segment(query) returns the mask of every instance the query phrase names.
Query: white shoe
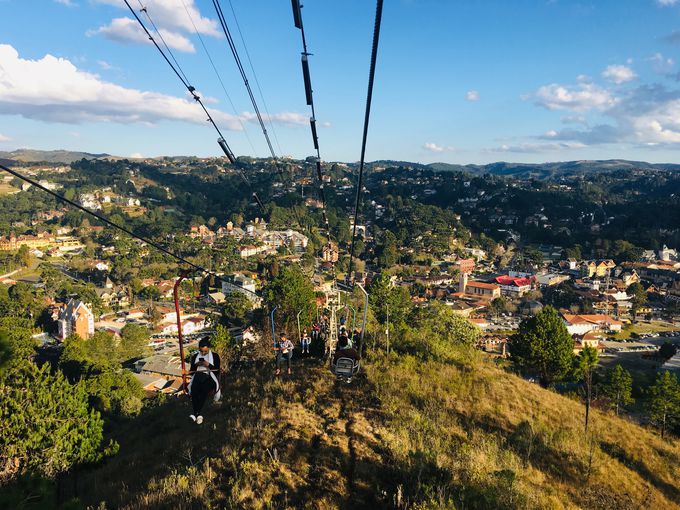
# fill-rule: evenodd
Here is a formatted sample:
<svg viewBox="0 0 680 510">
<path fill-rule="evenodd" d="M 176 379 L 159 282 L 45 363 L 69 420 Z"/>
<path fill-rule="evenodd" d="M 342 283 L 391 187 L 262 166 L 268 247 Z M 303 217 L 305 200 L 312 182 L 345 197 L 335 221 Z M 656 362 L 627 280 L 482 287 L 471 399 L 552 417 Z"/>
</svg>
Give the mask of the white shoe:
<svg viewBox="0 0 680 510">
<path fill-rule="evenodd" d="M 195 422 L 196 422 L 197 419 L 195 415 L 191 414 L 193 415 L 190 415 L 190 419 Z"/>
<path fill-rule="evenodd" d="M 196 419 L 196 423 L 199 425 L 203 423 L 203 418 L 200 414 Z"/>
</svg>

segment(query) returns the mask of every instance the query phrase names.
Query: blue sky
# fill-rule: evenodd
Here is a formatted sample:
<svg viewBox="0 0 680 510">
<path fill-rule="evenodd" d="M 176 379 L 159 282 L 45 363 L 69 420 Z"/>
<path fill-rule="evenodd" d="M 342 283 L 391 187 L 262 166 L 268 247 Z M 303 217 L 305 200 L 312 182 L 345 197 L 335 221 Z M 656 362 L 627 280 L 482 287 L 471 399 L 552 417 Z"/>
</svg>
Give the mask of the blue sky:
<svg viewBox="0 0 680 510">
<path fill-rule="evenodd" d="M 495 161 L 543 161 L 620 158 L 677 163 L 680 157 L 680 0 L 385 0 L 385 4 L 367 159 L 394 159 L 425 162 L 479 163 Z M 0 151 L 21 147 L 82 150 L 120 155 L 220 155 L 215 133 L 155 49 L 144 40 L 122 0 L 0 0 Z M 322 156 L 325 160 L 358 160 L 375 5 L 372 0 L 306 0 L 303 14 L 309 46 Z M 253 118 L 251 106 L 216 20 L 211 0 L 143 0 L 191 82 L 208 102 L 236 155 L 267 156 L 265 141 Z M 232 0 L 273 122 L 279 154 L 303 157 L 313 154 L 299 60 L 301 45 L 299 32 L 293 26 L 289 0 Z M 184 8 L 188 9 L 220 72 L 235 108 L 231 107 L 205 55 Z M 240 45 L 228 0 L 221 0 L 227 19 Z M 244 49 L 238 47 L 254 86 Z"/>
</svg>

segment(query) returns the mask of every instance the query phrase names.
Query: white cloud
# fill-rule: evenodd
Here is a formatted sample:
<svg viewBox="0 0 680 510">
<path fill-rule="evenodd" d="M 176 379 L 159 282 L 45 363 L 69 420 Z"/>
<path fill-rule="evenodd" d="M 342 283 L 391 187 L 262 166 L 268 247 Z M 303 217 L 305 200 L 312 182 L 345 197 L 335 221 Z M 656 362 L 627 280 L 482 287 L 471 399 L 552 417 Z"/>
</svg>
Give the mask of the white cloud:
<svg viewBox="0 0 680 510">
<path fill-rule="evenodd" d="M 679 0 L 657 0 L 657 3 L 662 6 L 671 6 L 675 5 L 678 1 Z"/>
<path fill-rule="evenodd" d="M 136 20 L 124 17 L 126 18 L 114 18 L 109 25 L 102 26 L 95 30 L 91 30 L 87 32 L 88 37 L 100 34 L 110 39 L 118 42 L 129 43 L 152 44 L 148 37 Z M 189 39 L 181 34 L 176 32 L 169 31 L 163 28 L 159 28 L 159 31 L 169 48 L 188 53 L 195 53 L 195 48 Z"/>
<path fill-rule="evenodd" d="M 325 121 L 320 125 L 324 128 L 330 128 L 332 127 L 332 123 L 328 121 Z"/>
<path fill-rule="evenodd" d="M 469 101 L 474 102 L 479 100 L 480 99 L 480 95 L 478 91 L 476 90 L 471 90 L 466 93 L 466 100 Z"/>
<path fill-rule="evenodd" d="M 144 91 L 128 88 L 103 80 L 97 75 L 80 70 L 68 60 L 47 55 L 38 60 L 28 60 L 20 58 L 18 53 L 12 46 L 0 44 L 0 114 L 17 115 L 41 121 L 77 124 L 86 122 L 141 123 L 153 124 L 162 121 L 178 121 L 206 125 L 205 114 L 192 99 L 172 96 L 150 91 Z M 248 111 L 237 117 L 209 107 L 210 113 L 221 128 L 237 131 L 242 130 L 241 121 L 250 121 L 256 116 Z M 308 117 L 298 113 L 284 112 L 272 114 L 271 118 L 274 123 L 287 125 L 308 124 Z"/>
<path fill-rule="evenodd" d="M 610 91 L 592 83 L 582 81 L 575 86 L 552 84 L 540 87 L 535 93 L 525 96 L 524 99 L 533 99 L 536 104 L 550 110 L 569 110 L 579 112 L 584 112 L 595 109 L 604 109 L 613 106 L 616 102 L 616 98 L 614 98 Z"/>
<path fill-rule="evenodd" d="M 553 138 L 557 136 L 559 136 L 558 135 L 557 131 L 553 130 L 548 130 L 545 134 L 544 136 L 547 138 Z"/>
<path fill-rule="evenodd" d="M 626 66 L 622 65 L 609 65 L 602 73 L 603 78 L 616 84 L 620 84 L 632 81 L 636 79 L 637 77 L 636 73 L 630 68 Z"/>
<path fill-rule="evenodd" d="M 195 4 L 194 0 L 144 0 L 143 4 L 147 12 L 154 22 L 159 28 L 171 29 L 182 32 L 194 33 L 194 28 L 191 22 L 193 20 L 197 30 L 204 35 L 209 35 L 215 37 L 220 37 L 221 33 L 218 29 L 217 21 L 203 16 Z M 124 9 L 129 12 L 127 7 L 121 0 L 94 0 L 100 3 L 105 4 Z M 145 17 L 143 13 L 139 16 L 145 21 Z M 191 20 L 187 14 L 187 9 L 191 16 Z M 131 5 L 136 2 L 131 0 Z"/>
<path fill-rule="evenodd" d="M 673 68 L 675 63 L 673 59 L 669 57 L 666 57 L 660 53 L 656 53 L 651 57 L 648 60 L 652 62 L 652 65 L 656 73 L 664 75 L 669 73 Z"/>
<path fill-rule="evenodd" d="M 448 146 L 441 146 L 435 143 L 429 142 L 423 145 L 424 149 L 430 152 L 437 153 L 453 152 L 456 150 L 452 147 Z"/>
<path fill-rule="evenodd" d="M 97 64 L 104 70 L 110 70 L 114 69 L 114 66 L 107 62 L 103 60 L 97 60 Z"/>
<path fill-rule="evenodd" d="M 576 115 L 572 116 L 566 116 L 562 117 L 561 122 L 564 124 L 577 124 L 588 125 L 588 121 L 586 117 L 581 115 Z"/>
<path fill-rule="evenodd" d="M 131 153 L 129 157 L 135 159 L 143 159 L 144 157 L 141 153 L 137 152 L 133 152 L 135 153 Z"/>
<path fill-rule="evenodd" d="M 7 142 L 12 140 L 13 139 L 9 137 L 0 133 L 0 142 Z"/>
<path fill-rule="evenodd" d="M 602 112 L 611 122 L 603 123 L 582 130 L 565 129 L 550 138 L 568 142 L 577 142 L 589 145 L 620 143 L 625 143 L 643 147 L 652 147 L 667 146 L 680 147 L 680 90 L 670 90 L 659 84 L 638 87 L 620 98 L 616 105 Z"/>
<path fill-rule="evenodd" d="M 68 7 L 76 7 L 77 5 L 71 0 L 53 0 L 57 3 L 64 5 Z"/>
<path fill-rule="evenodd" d="M 523 143 L 514 145 L 504 144 L 496 148 L 489 149 L 488 152 L 513 153 L 518 153 L 529 154 L 549 152 L 555 152 L 567 150 L 583 149 L 587 145 L 577 142 L 552 142 L 548 143 Z"/>
<path fill-rule="evenodd" d="M 309 116 L 300 113 L 288 112 L 283 112 L 279 113 L 275 113 L 270 115 L 265 114 L 261 114 L 264 121 L 270 121 L 281 124 L 293 126 L 304 125 L 309 125 Z M 243 112 L 240 116 L 244 121 L 253 122 L 259 122 L 255 113 L 251 112 Z"/>
</svg>

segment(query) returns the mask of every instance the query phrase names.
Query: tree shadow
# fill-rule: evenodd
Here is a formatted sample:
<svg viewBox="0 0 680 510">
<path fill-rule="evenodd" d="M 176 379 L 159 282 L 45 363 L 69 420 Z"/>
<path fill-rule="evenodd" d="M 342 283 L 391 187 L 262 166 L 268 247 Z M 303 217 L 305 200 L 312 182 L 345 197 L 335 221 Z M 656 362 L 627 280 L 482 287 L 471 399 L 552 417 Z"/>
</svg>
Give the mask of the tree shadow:
<svg viewBox="0 0 680 510">
<path fill-rule="evenodd" d="M 645 480 L 649 482 L 666 496 L 670 501 L 680 501 L 680 489 L 677 485 L 671 484 L 661 479 L 651 470 L 647 466 L 643 461 L 631 457 L 625 450 L 615 443 L 603 442 L 600 445 L 603 452 L 635 471 Z"/>
</svg>

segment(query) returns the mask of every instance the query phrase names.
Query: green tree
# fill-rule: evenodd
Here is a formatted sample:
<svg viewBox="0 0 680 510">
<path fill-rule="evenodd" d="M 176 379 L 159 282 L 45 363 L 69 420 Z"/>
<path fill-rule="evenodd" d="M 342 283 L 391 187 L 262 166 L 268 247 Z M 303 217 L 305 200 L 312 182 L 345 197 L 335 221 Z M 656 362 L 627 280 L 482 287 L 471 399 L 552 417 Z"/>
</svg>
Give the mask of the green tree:
<svg viewBox="0 0 680 510">
<path fill-rule="evenodd" d="M 211 349 L 217 353 L 220 357 L 221 361 L 222 370 L 227 371 L 232 363 L 235 361 L 238 355 L 236 343 L 226 327 L 220 324 L 215 327 L 215 332 L 210 336 Z"/>
<path fill-rule="evenodd" d="M 225 300 L 222 306 L 222 317 L 227 322 L 234 322 L 239 325 L 244 325 L 246 321 L 247 315 L 252 309 L 252 303 L 242 292 L 234 292 L 225 296 Z"/>
<path fill-rule="evenodd" d="M 140 385 L 130 373 L 121 369 L 120 361 L 127 358 L 122 353 L 122 349 L 113 336 L 104 332 L 96 332 L 90 339 L 84 340 L 76 335 L 69 336 L 64 342 L 64 348 L 59 360 L 59 365 L 64 374 L 75 384 L 80 384 L 84 385 L 92 406 L 104 413 L 125 416 L 138 414 L 141 409 L 141 400 L 143 396 L 143 391 Z"/>
<path fill-rule="evenodd" d="M 431 359 L 444 362 L 454 360 L 460 352 L 471 350 L 476 343 L 481 333 L 478 327 L 467 319 L 455 313 L 448 307 L 441 303 L 435 302 L 429 306 L 420 308 L 414 308 L 407 321 L 414 326 L 408 328 L 402 340 L 395 342 L 395 349 L 418 355 L 426 359 Z"/>
<path fill-rule="evenodd" d="M 573 357 L 573 341 L 557 311 L 552 306 L 545 306 L 536 316 L 525 319 L 520 323 L 519 332 L 513 338 L 511 344 L 511 355 L 513 360 L 522 371 L 534 373 L 538 375 L 541 385 L 547 387 L 553 382 L 561 380 L 571 370 Z"/>
<path fill-rule="evenodd" d="M 593 376 L 598 364 L 598 353 L 596 349 L 586 345 L 575 359 L 574 370 L 575 377 L 582 382 L 583 386 L 586 411 L 585 412 L 585 431 L 588 432 L 589 418 L 589 414 L 592 400 L 593 390 Z"/>
<path fill-rule="evenodd" d="M 129 371 L 107 367 L 97 371 L 90 372 L 81 382 L 84 386 L 89 397 L 89 401 L 92 406 L 103 413 L 120 416 L 136 416 L 141 410 L 144 393 L 140 384 Z"/>
<path fill-rule="evenodd" d="M 659 350 L 659 356 L 664 359 L 667 360 L 674 356 L 677 351 L 677 347 L 672 343 L 665 341 L 661 346 Z"/>
<path fill-rule="evenodd" d="M 23 362 L 0 385 L 0 470 L 12 477 L 27 473 L 36 473 L 50 478 L 68 470 L 74 465 L 97 461 L 102 457 L 103 422 L 98 412 L 89 408 L 87 393 L 83 384 L 70 385 L 60 372 L 51 375 L 49 363 L 40 368 L 30 362 Z"/>
<path fill-rule="evenodd" d="M 632 375 L 619 364 L 617 364 L 605 373 L 604 381 L 601 387 L 602 394 L 608 399 L 612 408 L 614 408 L 617 416 L 619 415 L 620 408 L 633 403 L 632 392 Z"/>
<path fill-rule="evenodd" d="M 508 304 L 507 299 L 501 296 L 493 299 L 489 305 L 489 309 L 494 317 L 498 317 L 499 315 L 508 311 Z"/>
<path fill-rule="evenodd" d="M 315 310 L 315 294 L 310 280 L 304 275 L 298 266 L 286 266 L 281 268 L 278 274 L 268 283 L 263 292 L 265 302 L 270 310 L 278 306 L 276 317 L 281 320 L 285 331 L 290 333 L 296 329 L 298 312 L 302 324 L 306 325 L 310 323 Z"/>
<path fill-rule="evenodd" d="M 650 422 L 657 426 L 661 431 L 661 436 L 664 437 L 666 432 L 680 420 L 680 385 L 677 380 L 676 376 L 667 371 L 658 374 L 656 381 L 649 389 L 649 399 L 647 403 L 647 411 Z"/>
<path fill-rule="evenodd" d="M 17 264 L 19 264 L 24 267 L 31 267 L 34 260 L 29 248 L 27 245 L 21 245 L 18 251 L 15 256 L 15 260 Z"/>
<path fill-rule="evenodd" d="M 6 332 L 0 332 L 0 370 L 4 370 L 9 364 L 12 356 L 12 352 L 11 345 Z"/>
<path fill-rule="evenodd" d="M 119 347 L 121 360 L 127 360 L 135 358 L 139 358 L 149 354 L 150 350 L 148 345 L 150 334 L 148 328 L 137 324 L 125 324 L 121 331 L 121 337 Z"/>
<path fill-rule="evenodd" d="M 391 284 L 389 275 L 381 272 L 372 282 L 368 290 L 369 296 L 369 302 L 374 315 L 380 324 L 386 324 L 388 315 L 391 324 L 399 327 L 403 326 L 411 310 L 411 304 L 410 295 L 406 287 L 395 287 Z"/>
<path fill-rule="evenodd" d="M 378 260 L 380 267 L 387 268 L 394 266 L 397 262 L 398 258 L 397 240 L 394 234 L 387 229 L 384 233 L 383 241 L 379 248 L 379 255 Z"/>
<path fill-rule="evenodd" d="M 646 304 L 648 299 L 646 291 L 643 286 L 639 282 L 635 282 L 627 288 L 627 293 L 632 295 L 632 305 L 633 319 L 636 320 L 638 310 Z"/>
</svg>

